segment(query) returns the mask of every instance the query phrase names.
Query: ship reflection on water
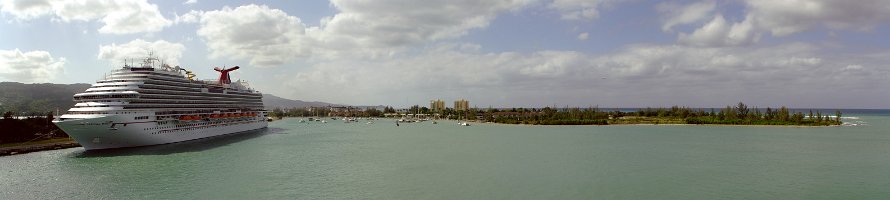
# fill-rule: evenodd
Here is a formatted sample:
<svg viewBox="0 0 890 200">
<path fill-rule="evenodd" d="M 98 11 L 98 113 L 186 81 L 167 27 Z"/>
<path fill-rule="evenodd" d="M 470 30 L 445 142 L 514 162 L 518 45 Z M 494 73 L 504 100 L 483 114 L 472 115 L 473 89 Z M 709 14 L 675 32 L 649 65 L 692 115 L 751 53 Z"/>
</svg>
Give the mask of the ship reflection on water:
<svg viewBox="0 0 890 200">
<path fill-rule="evenodd" d="M 164 155 L 188 152 L 197 152 L 237 143 L 260 137 L 269 134 L 281 134 L 285 133 L 284 129 L 278 128 L 266 128 L 264 129 L 254 130 L 235 134 L 223 135 L 209 138 L 205 138 L 175 143 L 149 146 L 111 149 L 91 150 L 85 150 L 72 152 L 72 157 L 80 158 L 99 157 L 130 156 L 128 155 Z"/>
</svg>

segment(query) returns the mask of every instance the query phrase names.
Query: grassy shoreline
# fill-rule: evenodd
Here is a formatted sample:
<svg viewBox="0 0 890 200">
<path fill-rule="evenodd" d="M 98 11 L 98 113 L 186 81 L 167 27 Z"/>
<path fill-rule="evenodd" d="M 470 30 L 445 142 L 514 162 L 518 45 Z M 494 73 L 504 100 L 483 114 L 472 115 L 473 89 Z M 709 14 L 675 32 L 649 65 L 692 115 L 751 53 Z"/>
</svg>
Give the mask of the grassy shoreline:
<svg viewBox="0 0 890 200">
<path fill-rule="evenodd" d="M 553 125 L 531 124 L 514 124 L 508 123 L 486 122 L 474 121 L 474 123 L 485 124 L 501 125 L 512 126 L 541 126 L 545 127 L 552 126 L 693 126 L 716 127 L 723 127 L 727 126 L 732 127 L 769 127 L 792 128 L 813 128 L 834 127 L 838 127 L 842 125 L 813 126 L 809 125 L 748 125 L 726 124 L 695 124 L 677 123 L 673 124 L 669 123 L 662 123 L 658 124 L 650 123 L 639 123 L 633 124 L 629 123 L 621 124 L 615 124 L 597 125 L 593 124 L 583 125 Z"/>
<path fill-rule="evenodd" d="M 494 110 L 483 114 L 481 121 L 508 124 L 559 125 L 603 125 L 626 124 L 686 124 L 709 125 L 750 125 L 773 126 L 823 126 L 842 125 L 840 118 L 843 114 L 836 110 L 834 116 L 824 115 L 821 110 L 811 111 L 807 115 L 802 112 L 793 112 L 784 106 L 778 109 L 765 108 L 767 109 L 750 108 L 745 104 L 740 102 L 736 107 L 728 106 L 720 110 L 712 109 L 708 112 L 703 109 L 699 109 L 674 106 L 670 108 L 647 108 L 636 111 L 605 111 L 598 108 L 573 108 L 555 109 L 547 107 L 542 109 L 532 109 L 516 108 L 505 111 Z"/>
<path fill-rule="evenodd" d="M 73 139 L 69 138 L 53 138 L 49 139 L 40 140 L 28 142 L 6 143 L 0 144 L 0 148 L 14 147 L 21 146 L 31 145 L 40 144 L 51 143 L 62 142 L 73 141 Z"/>
<path fill-rule="evenodd" d="M 770 120 L 760 118 L 724 120 L 713 117 L 689 117 L 685 118 L 675 117 L 658 117 L 636 116 L 626 116 L 614 118 L 610 116 L 608 119 L 573 118 L 545 119 L 535 118 L 537 119 L 519 118 L 512 119 L 498 118 L 494 120 L 476 120 L 477 123 L 486 122 L 501 124 L 543 125 L 700 125 L 723 126 L 740 126 L 789 127 L 825 127 L 838 126 L 843 123 L 838 120 L 810 120 L 792 121 Z"/>
<path fill-rule="evenodd" d="M 514 123 L 507 123 L 489 122 L 477 120 L 465 120 L 443 119 L 437 119 L 431 121 L 439 121 L 439 123 L 449 123 L 466 122 L 478 124 L 504 125 L 507 126 L 541 126 L 545 127 L 550 126 L 712 126 L 716 127 L 720 126 L 743 127 L 771 127 L 794 128 L 808 128 L 831 127 L 838 127 L 842 125 L 751 125 L 729 124 L 699 124 L 677 123 L 620 123 L 600 125 L 594 124 L 565 125 L 552 125 L 536 124 Z M 385 118 L 395 120 L 398 118 Z"/>
</svg>

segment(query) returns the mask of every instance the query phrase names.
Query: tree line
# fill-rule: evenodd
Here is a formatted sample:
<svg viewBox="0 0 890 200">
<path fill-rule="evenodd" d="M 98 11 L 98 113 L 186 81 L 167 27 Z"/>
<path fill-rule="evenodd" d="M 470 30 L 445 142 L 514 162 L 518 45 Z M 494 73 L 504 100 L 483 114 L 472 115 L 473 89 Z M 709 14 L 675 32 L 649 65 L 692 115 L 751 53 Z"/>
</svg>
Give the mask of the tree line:
<svg viewBox="0 0 890 200">
<path fill-rule="evenodd" d="M 364 109 L 364 110 L 357 109 L 338 112 L 332 111 L 330 109 L 314 108 L 294 108 L 286 109 L 276 108 L 269 112 L 269 116 L 273 118 L 292 117 L 325 117 L 329 116 L 346 117 L 384 117 L 384 111 L 379 110 L 375 108 Z M 385 111 L 386 110 L 392 109 L 393 114 L 396 111 L 390 107 L 386 107 Z"/>
<path fill-rule="evenodd" d="M 553 108 L 549 107 L 539 108 L 513 108 L 505 109 L 489 108 L 485 109 L 473 108 L 458 111 L 451 108 L 447 108 L 443 110 L 434 110 L 417 105 L 409 107 L 405 112 L 412 114 L 424 114 L 446 119 L 469 120 L 510 124 L 567 125 L 587 125 L 667 123 L 676 124 L 716 124 L 739 125 L 793 125 L 816 126 L 841 125 L 841 111 L 835 111 L 834 116 L 827 115 L 820 110 L 811 110 L 807 113 L 793 111 L 786 107 L 774 108 L 768 107 L 764 109 L 750 107 L 742 102 L 732 106 L 727 106 L 723 108 L 712 108 L 708 109 L 673 106 L 669 108 L 642 108 L 635 111 L 603 110 L 597 107 L 579 108 Z M 360 111 L 334 112 L 327 109 L 294 108 L 290 109 L 274 109 L 269 116 L 288 117 L 330 116 L 359 117 L 382 117 L 387 113 L 398 113 L 391 107 L 387 106 L 383 110 L 369 109 Z"/>
<path fill-rule="evenodd" d="M 741 102 L 734 106 L 729 106 L 719 109 L 712 109 L 692 108 L 675 106 L 668 108 L 643 108 L 633 112 L 611 111 L 605 111 L 598 108 L 573 108 L 555 109 L 548 107 L 537 109 L 514 108 L 507 110 L 490 109 L 484 112 L 485 121 L 512 124 L 536 124 L 551 125 L 576 124 L 595 125 L 618 124 L 649 123 L 658 123 L 663 122 L 683 124 L 716 124 L 739 125 L 792 125 L 819 126 L 840 125 L 842 113 L 836 110 L 833 116 L 823 114 L 821 110 L 811 110 L 806 114 L 802 112 L 793 112 L 785 106 L 775 109 L 768 107 L 766 109 L 752 108 Z"/>
<path fill-rule="evenodd" d="M 29 117 L 21 119 L 17 119 L 15 113 L 7 110 L 0 121 L 0 127 L 2 127 L 2 131 L 0 131 L 0 144 L 5 143 L 14 143 L 45 139 L 69 137 L 64 132 L 52 123 L 53 117 L 52 112 L 49 112 L 42 116 L 38 116 L 30 115 Z"/>
</svg>

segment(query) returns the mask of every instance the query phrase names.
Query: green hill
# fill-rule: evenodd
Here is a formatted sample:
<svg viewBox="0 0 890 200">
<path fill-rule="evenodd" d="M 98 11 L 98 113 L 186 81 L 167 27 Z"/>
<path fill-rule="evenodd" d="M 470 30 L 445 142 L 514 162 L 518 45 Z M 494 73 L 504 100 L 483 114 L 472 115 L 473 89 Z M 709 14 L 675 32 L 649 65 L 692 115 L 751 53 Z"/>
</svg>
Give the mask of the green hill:
<svg viewBox="0 0 890 200">
<path fill-rule="evenodd" d="M 72 97 L 75 93 L 82 92 L 91 86 L 90 84 L 54 84 L 48 83 L 32 84 L 28 84 L 13 82 L 0 82 L 0 114 L 8 111 L 12 111 L 18 114 L 25 112 L 27 116 L 33 113 L 39 113 L 42 115 L 48 112 L 58 109 L 63 112 L 74 105 Z"/>
</svg>

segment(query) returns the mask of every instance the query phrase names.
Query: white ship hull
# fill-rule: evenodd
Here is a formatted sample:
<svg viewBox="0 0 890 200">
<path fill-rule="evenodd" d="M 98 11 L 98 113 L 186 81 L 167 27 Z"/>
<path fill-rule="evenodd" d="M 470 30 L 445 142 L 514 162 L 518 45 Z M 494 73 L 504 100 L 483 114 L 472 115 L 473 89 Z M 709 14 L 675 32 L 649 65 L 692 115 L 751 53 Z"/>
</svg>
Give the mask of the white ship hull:
<svg viewBox="0 0 890 200">
<path fill-rule="evenodd" d="M 124 115 L 114 115 L 102 117 L 80 119 L 76 120 L 56 121 L 56 125 L 80 144 L 87 150 L 107 149 L 116 148 L 144 146 L 173 143 L 249 131 L 266 128 L 268 123 L 260 117 L 251 117 L 247 119 L 233 120 L 209 120 L 185 122 L 172 121 L 164 125 L 151 121 L 132 121 L 132 116 Z"/>
</svg>

